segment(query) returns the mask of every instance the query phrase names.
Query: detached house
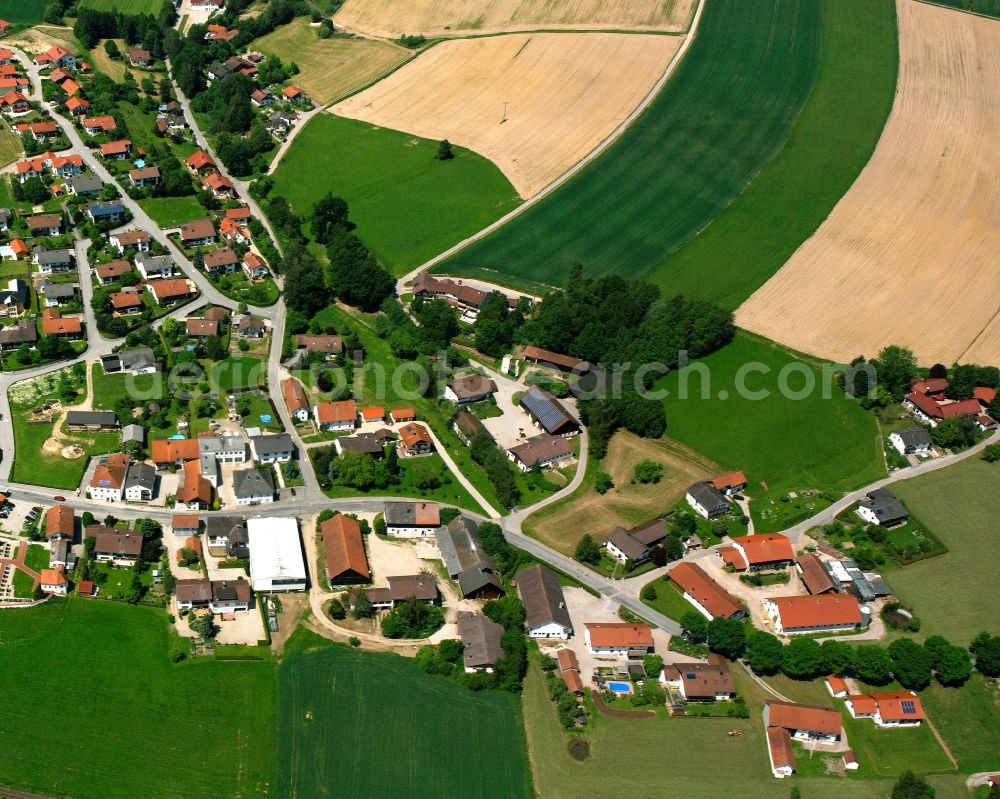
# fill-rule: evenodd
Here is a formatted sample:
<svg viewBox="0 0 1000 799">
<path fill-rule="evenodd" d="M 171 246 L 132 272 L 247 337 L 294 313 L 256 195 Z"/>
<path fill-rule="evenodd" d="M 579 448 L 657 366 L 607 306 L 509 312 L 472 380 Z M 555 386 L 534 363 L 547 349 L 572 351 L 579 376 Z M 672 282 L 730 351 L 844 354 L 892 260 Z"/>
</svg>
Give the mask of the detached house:
<svg viewBox="0 0 1000 799">
<path fill-rule="evenodd" d="M 307 421 L 309 417 L 309 404 L 304 390 L 301 384 L 296 380 L 291 377 L 282 382 L 282 389 L 287 408 L 293 419 L 301 423 Z"/>
<path fill-rule="evenodd" d="M 93 222 L 108 222 L 114 224 L 119 223 L 124 220 L 126 209 L 124 203 L 118 200 L 103 202 L 90 202 L 85 208 L 87 214 Z"/>
<path fill-rule="evenodd" d="M 327 431 L 353 430 L 356 424 L 357 412 L 356 404 L 352 399 L 334 402 L 318 402 L 313 409 L 315 422 L 320 429 Z"/>
<path fill-rule="evenodd" d="M 620 527 L 615 527 L 608 535 L 605 542 L 605 546 L 609 555 L 622 563 L 640 564 L 649 558 L 653 547 L 661 542 L 666 536 L 668 531 L 665 522 L 660 519 L 654 519 L 630 530 Z"/>
<path fill-rule="evenodd" d="M 144 306 L 142 299 L 138 291 L 123 291 L 112 293 L 109 298 L 112 305 L 114 315 L 119 316 L 123 316 L 136 315 L 142 313 Z"/>
<path fill-rule="evenodd" d="M 183 246 L 190 249 L 198 246 L 202 246 L 214 243 L 216 240 L 216 232 L 213 223 L 208 219 L 198 219 L 180 226 L 180 236 Z"/>
<path fill-rule="evenodd" d="M 782 569 L 792 565 L 795 559 L 794 548 L 789 538 L 779 533 L 767 533 L 733 537 L 731 547 L 721 547 L 718 551 L 726 565 L 739 571 L 748 570 L 753 571 Z"/>
<path fill-rule="evenodd" d="M 39 273 L 45 275 L 67 272 L 73 268 L 73 252 L 68 249 L 47 249 L 39 244 L 32 249 L 32 262 L 39 267 Z"/>
<path fill-rule="evenodd" d="M 205 271 L 211 274 L 231 274 L 237 271 L 239 267 L 239 261 L 234 251 L 228 248 L 216 250 L 204 254 L 203 258 Z"/>
<path fill-rule="evenodd" d="M 59 45 L 55 45 L 44 53 L 33 58 L 33 63 L 37 66 L 42 68 L 49 67 L 62 67 L 65 69 L 75 70 L 77 67 L 76 57 Z"/>
<path fill-rule="evenodd" d="M 260 463 L 284 463 L 292 460 L 295 454 L 295 445 L 291 435 L 284 433 L 279 434 L 251 436 L 249 441 L 252 459 Z"/>
<path fill-rule="evenodd" d="M 920 452 L 927 452 L 931 450 L 933 445 L 929 431 L 923 427 L 913 427 L 892 432 L 889 437 L 890 442 L 900 455 L 905 455 Z"/>
<path fill-rule="evenodd" d="M 226 557 L 244 559 L 249 557 L 246 519 L 240 516 L 218 516 L 213 514 L 208 516 L 206 520 L 206 532 L 209 554 L 215 557 Z"/>
<path fill-rule="evenodd" d="M 618 623 L 586 623 L 584 633 L 585 642 L 591 654 L 597 656 L 604 655 L 619 656 L 633 652 L 645 654 L 653 650 L 652 632 L 649 626 L 644 624 Z"/>
<path fill-rule="evenodd" d="M 160 169 L 156 166 L 148 166 L 131 170 L 128 173 L 129 180 L 133 186 L 140 188 L 148 186 L 154 186 L 160 184 L 161 174 Z"/>
<path fill-rule="evenodd" d="M 102 192 L 104 185 L 103 181 L 96 176 L 82 175 L 68 178 L 65 183 L 66 190 L 73 196 L 88 197 L 97 196 Z"/>
<path fill-rule="evenodd" d="M 433 502 L 386 502 L 384 509 L 384 520 L 386 524 L 388 535 L 408 538 L 431 537 L 441 525 L 440 514 L 440 504 Z"/>
<path fill-rule="evenodd" d="M 195 294 L 197 290 L 193 281 L 185 279 L 167 279 L 148 284 L 147 287 L 158 305 L 165 305 L 180 301 Z"/>
<path fill-rule="evenodd" d="M 201 187 L 211 192 L 216 199 L 232 199 L 236 197 L 236 190 L 234 184 L 227 178 L 218 173 L 217 171 L 207 176 Z"/>
<path fill-rule="evenodd" d="M 517 571 L 515 579 L 520 597 L 525 609 L 525 624 L 529 637 L 536 639 L 550 639 L 567 640 L 573 633 L 573 626 L 558 575 L 541 564 L 535 564 Z"/>
<path fill-rule="evenodd" d="M 498 390 L 493 380 L 481 375 L 472 375 L 451 381 L 447 385 L 444 392 L 444 397 L 450 401 L 460 405 L 477 402 L 489 399 Z"/>
<path fill-rule="evenodd" d="M 150 51 L 139 48 L 128 48 L 126 51 L 126 57 L 130 65 L 134 67 L 147 67 L 151 65 L 153 61 Z"/>
<path fill-rule="evenodd" d="M 203 176 L 211 173 L 217 171 L 217 165 L 213 158 L 203 150 L 198 150 L 186 159 L 186 164 L 191 172 Z"/>
<path fill-rule="evenodd" d="M 511 448 L 507 451 L 509 459 L 513 461 L 521 472 L 526 473 L 536 466 L 540 468 L 558 468 L 563 464 L 576 456 L 571 444 L 565 438 L 544 433 L 528 439 L 524 442 Z"/>
<path fill-rule="evenodd" d="M 61 233 L 63 220 L 61 214 L 41 214 L 27 217 L 26 222 L 31 235 L 36 237 L 47 236 L 56 236 Z"/>
<path fill-rule="evenodd" d="M 47 308 L 43 311 L 41 326 L 43 335 L 51 335 L 69 339 L 78 339 L 82 337 L 83 331 L 82 320 L 78 317 L 62 317 L 61 312 L 53 308 Z"/>
<path fill-rule="evenodd" d="M 729 502 L 722 493 L 710 483 L 703 481 L 699 481 L 688 487 L 685 498 L 688 505 L 697 513 L 704 518 L 709 519 L 727 513 L 730 508 Z"/>
<path fill-rule="evenodd" d="M 871 718 L 879 728 L 899 728 L 920 726 L 925 717 L 919 696 L 912 692 L 897 691 L 895 692 L 876 692 L 865 695 L 850 695 L 845 700 L 845 705 L 853 718 Z"/>
<path fill-rule="evenodd" d="M 270 272 L 267 264 L 264 259 L 252 251 L 247 251 L 243 258 L 242 263 L 243 270 L 248 279 L 253 280 L 265 279 L 270 276 Z"/>
<path fill-rule="evenodd" d="M 115 160 L 123 160 L 131 156 L 132 150 L 132 142 L 129 140 L 118 140 L 111 142 L 103 143 L 99 145 L 99 151 L 102 157 Z"/>
<path fill-rule="evenodd" d="M 0 100 L 0 113 L 13 117 L 27 114 L 30 110 L 30 105 L 28 99 L 19 91 L 14 90 L 7 93 Z"/>
<path fill-rule="evenodd" d="M 140 249 L 135 256 L 135 266 L 145 280 L 173 277 L 175 270 L 171 255 L 152 256 L 147 250 Z"/>
<path fill-rule="evenodd" d="M 885 527 L 892 527 L 906 522 L 909 517 L 908 512 L 892 491 L 886 488 L 879 488 L 871 491 L 866 495 L 865 499 L 860 502 L 856 512 L 863 519 L 870 524 L 874 524 Z"/>
<path fill-rule="evenodd" d="M 237 471 L 233 473 L 233 487 L 235 499 L 237 506 L 249 506 L 274 503 L 274 486 L 269 474 L 253 467 L 252 469 Z"/>
<path fill-rule="evenodd" d="M 112 234 L 109 238 L 111 244 L 121 255 L 131 251 L 142 252 L 148 252 L 151 244 L 151 236 L 146 231 L 140 230 L 130 230 Z"/>
<path fill-rule="evenodd" d="M 112 562 L 119 565 L 133 565 L 141 553 L 143 541 L 142 535 L 134 531 L 117 531 L 102 525 L 90 525 L 85 530 L 84 537 L 94 537 L 96 541 L 94 549 L 94 558 L 100 562 Z"/>
<path fill-rule="evenodd" d="M 366 588 L 364 592 L 371 605 L 377 610 L 392 609 L 399 603 L 411 597 L 429 604 L 437 604 L 439 599 L 438 589 L 434 577 L 426 573 L 417 575 L 391 576 L 387 578 L 388 588 Z"/>
<path fill-rule="evenodd" d="M 399 429 L 400 443 L 399 448 L 401 456 L 408 457 L 430 454 L 434 449 L 434 442 L 428 430 L 424 425 L 414 422 L 403 426 Z"/>
<path fill-rule="evenodd" d="M 115 118 L 109 115 L 93 117 L 85 118 L 81 123 L 86 133 L 90 136 L 97 136 L 102 134 L 111 132 L 117 129 L 117 124 Z"/>
<path fill-rule="evenodd" d="M 866 623 L 866 618 L 858 601 L 853 595 L 836 593 L 819 595 L 772 597 L 764 600 L 764 612 L 771 623 L 776 634 L 791 635 L 801 633 L 856 630 Z"/>
<path fill-rule="evenodd" d="M 44 299 L 44 303 L 48 311 L 58 306 L 71 301 L 75 298 L 76 290 L 73 284 L 61 283 L 53 283 L 50 281 L 44 281 L 40 286 L 40 292 Z"/>
</svg>

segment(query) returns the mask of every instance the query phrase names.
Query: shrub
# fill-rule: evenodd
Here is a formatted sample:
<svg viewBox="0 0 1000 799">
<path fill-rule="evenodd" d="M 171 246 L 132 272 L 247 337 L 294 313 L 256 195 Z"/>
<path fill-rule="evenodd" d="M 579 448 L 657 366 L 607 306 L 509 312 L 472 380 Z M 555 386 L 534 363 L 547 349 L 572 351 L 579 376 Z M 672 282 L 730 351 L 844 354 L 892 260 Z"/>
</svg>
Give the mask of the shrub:
<svg viewBox="0 0 1000 799">
<path fill-rule="evenodd" d="M 570 755 L 576 760 L 581 761 L 586 759 L 589 755 L 590 748 L 587 739 L 577 736 L 571 736 L 567 744 L 567 747 Z"/>
<path fill-rule="evenodd" d="M 658 483 L 663 474 L 663 466 L 656 462 L 648 459 L 640 462 L 635 466 L 634 473 L 635 479 L 639 482 L 645 484 Z"/>
<path fill-rule="evenodd" d="M 603 495 L 607 493 L 610 489 L 614 487 L 614 483 L 612 477 L 608 474 L 604 472 L 598 472 L 596 476 L 595 489 L 599 494 Z"/>
</svg>

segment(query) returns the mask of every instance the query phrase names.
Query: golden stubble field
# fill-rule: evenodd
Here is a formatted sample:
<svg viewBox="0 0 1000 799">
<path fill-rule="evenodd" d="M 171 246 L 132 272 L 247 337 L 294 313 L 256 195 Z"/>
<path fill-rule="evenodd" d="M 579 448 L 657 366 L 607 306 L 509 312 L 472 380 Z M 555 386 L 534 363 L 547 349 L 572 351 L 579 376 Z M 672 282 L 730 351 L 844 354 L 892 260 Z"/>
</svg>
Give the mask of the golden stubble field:
<svg viewBox="0 0 1000 799">
<path fill-rule="evenodd" d="M 693 16 L 696 0 L 539 0 L 390 0 L 348 0 L 333 18 L 337 25 L 372 36 L 395 38 L 405 34 L 421 34 L 429 38 L 459 34 L 504 32 L 542 29 L 629 29 L 675 31 L 686 31 Z"/>
<path fill-rule="evenodd" d="M 527 525 L 538 539 L 565 554 L 572 554 L 579 540 L 586 532 L 603 542 L 602 537 L 617 525 L 629 528 L 656 517 L 672 508 L 684 495 L 689 484 L 720 472 L 719 467 L 707 459 L 668 439 L 655 440 L 643 439 L 623 430 L 614 435 L 600 469 L 611 475 L 616 486 L 602 496 L 592 489 L 557 503 L 529 517 Z M 636 464 L 647 459 L 663 464 L 663 476 L 658 483 L 645 485 L 631 482 Z"/>
<path fill-rule="evenodd" d="M 786 265 L 736 312 L 738 325 L 799 350 L 844 362 L 860 354 L 871 356 L 890 342 L 911 347 L 922 363 L 1000 362 L 1000 167 L 1000 22 L 909 0 L 897 0 L 900 35 L 900 71 L 894 107 L 872 160 L 815 235 L 798 250 Z"/>
<path fill-rule="evenodd" d="M 570 168 L 608 136 L 634 110 L 665 71 L 684 40 L 679 36 L 603 33 L 518 34 L 442 42 L 374 86 L 332 107 L 333 113 L 432 139 L 446 139 L 476 152 L 497 164 L 524 199 L 532 196 Z"/>
</svg>

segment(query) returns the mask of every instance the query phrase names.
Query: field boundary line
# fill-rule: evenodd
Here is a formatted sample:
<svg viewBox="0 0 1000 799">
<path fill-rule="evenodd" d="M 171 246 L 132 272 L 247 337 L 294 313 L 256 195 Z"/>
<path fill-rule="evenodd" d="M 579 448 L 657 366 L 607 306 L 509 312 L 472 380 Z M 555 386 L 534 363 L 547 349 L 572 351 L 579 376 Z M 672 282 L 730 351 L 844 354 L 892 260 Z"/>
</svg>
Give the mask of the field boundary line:
<svg viewBox="0 0 1000 799">
<path fill-rule="evenodd" d="M 519 206 L 486 227 L 412 270 L 398 280 L 397 287 L 402 288 L 421 272 L 428 270 L 477 241 L 481 240 L 539 202 L 569 181 L 587 167 L 624 134 L 648 107 L 663 88 L 685 56 L 696 37 L 698 28 L 707 0 L 699 0 L 690 28 L 682 44 L 661 76 L 642 100 L 616 129 L 572 167 Z"/>
<path fill-rule="evenodd" d="M 957 7 L 933 0 L 916 0 L 917 2 L 943 9 L 995 21 L 1000 21 L 1000 17 L 989 15 L 969 9 Z"/>
</svg>

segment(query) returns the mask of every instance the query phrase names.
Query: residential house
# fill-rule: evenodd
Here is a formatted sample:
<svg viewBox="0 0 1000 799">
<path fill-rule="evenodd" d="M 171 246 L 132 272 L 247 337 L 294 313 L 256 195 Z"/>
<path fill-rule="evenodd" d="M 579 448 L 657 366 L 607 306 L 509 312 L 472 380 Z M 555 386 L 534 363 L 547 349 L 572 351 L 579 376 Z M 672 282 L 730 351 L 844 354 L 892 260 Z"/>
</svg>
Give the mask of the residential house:
<svg viewBox="0 0 1000 799">
<path fill-rule="evenodd" d="M 550 393 L 536 386 L 533 386 L 521 396 L 519 404 L 529 415 L 537 426 L 547 433 L 553 435 L 576 435 L 579 431 L 579 424 L 569 413 L 563 405 Z"/>
<path fill-rule="evenodd" d="M 219 223 L 219 235 L 225 241 L 231 244 L 248 244 L 252 240 L 252 236 L 247 226 L 230 218 L 222 218 Z"/>
<path fill-rule="evenodd" d="M 213 158 L 205 151 L 200 149 L 187 158 L 186 164 L 191 172 L 204 176 L 217 171 L 217 165 Z"/>
<path fill-rule="evenodd" d="M 370 406 L 361 409 L 359 413 L 359 417 L 362 424 L 380 423 L 384 423 L 386 416 L 386 412 L 383 406 Z"/>
<path fill-rule="evenodd" d="M 5 232 L 9 230 L 13 219 L 13 214 L 10 208 L 0 208 L 0 232 Z"/>
<path fill-rule="evenodd" d="M 30 306 L 30 292 L 26 282 L 17 278 L 12 278 L 8 280 L 6 288 L 0 288 L 0 316 L 9 317 L 18 317 Z"/>
<path fill-rule="evenodd" d="M 485 551 L 478 537 L 478 525 L 473 521 L 463 516 L 458 516 L 446 525 L 437 529 L 435 533 L 436 541 L 444 563 L 450 577 L 458 582 L 460 592 L 464 598 L 487 599 L 496 599 L 504 594 L 503 581 L 497 573 L 493 561 Z"/>
<path fill-rule="evenodd" d="M 327 431 L 353 430 L 356 424 L 357 412 L 356 404 L 352 399 L 333 402 L 318 402 L 313 409 L 315 422 L 320 429 Z"/>
<path fill-rule="evenodd" d="M 74 511 L 66 505 L 57 504 L 46 510 L 44 527 L 46 538 L 49 542 L 56 540 L 63 540 L 72 541 L 75 533 L 75 522 Z"/>
<path fill-rule="evenodd" d="M 69 177 L 64 184 L 68 193 L 73 196 L 86 197 L 93 197 L 98 195 L 102 192 L 104 185 L 103 181 L 96 176 L 84 175 Z"/>
<path fill-rule="evenodd" d="M 82 322 L 79 317 L 63 317 L 59 311 L 50 307 L 43 310 L 41 325 L 43 335 L 52 335 L 70 339 L 78 339 L 82 337 L 83 331 Z M 68 288 L 63 285 L 59 288 Z M 73 287 L 69 285 L 71 292 Z M 46 302 L 50 301 L 47 296 Z"/>
<path fill-rule="evenodd" d="M 69 583 L 63 568 L 47 568 L 41 570 L 39 580 L 40 588 L 44 593 L 52 595 L 63 596 L 67 594 Z"/>
<path fill-rule="evenodd" d="M 78 557 L 75 550 L 78 549 L 73 546 L 70 540 L 64 539 L 50 541 L 50 551 L 49 564 L 50 568 L 57 569 L 61 568 L 67 571 L 72 571 L 75 567 L 77 563 Z"/>
<path fill-rule="evenodd" d="M 54 175 L 64 178 L 78 175 L 83 172 L 84 168 L 82 157 L 77 154 L 71 154 L 63 156 L 59 156 L 51 153 L 47 153 L 42 156 Z"/>
<path fill-rule="evenodd" d="M 795 559 L 794 547 L 788 537 L 779 533 L 770 533 L 733 537 L 731 546 L 720 547 L 718 553 L 727 566 L 739 571 L 747 570 L 752 571 L 777 570 L 791 566 Z"/>
<path fill-rule="evenodd" d="M 138 188 L 159 185 L 161 178 L 161 173 L 159 167 L 155 166 L 148 166 L 134 169 L 128 171 L 128 178 L 132 185 Z"/>
<path fill-rule="evenodd" d="M 11 24 L 4 20 L 0 20 L 0 37 L 6 36 L 10 31 Z M 5 51 L 9 53 L 12 51 Z M 11 52 L 11 56 L 13 55 Z"/>
<path fill-rule="evenodd" d="M 526 473 L 536 466 L 540 468 L 557 468 L 576 457 L 571 443 L 562 437 L 544 433 L 533 437 L 507 450 L 508 458 L 515 463 L 520 472 Z"/>
<path fill-rule="evenodd" d="M 294 112 L 288 111 L 280 111 L 270 116 L 265 123 L 265 128 L 272 136 L 281 137 L 285 136 L 294 126 L 297 120 L 297 116 Z"/>
<path fill-rule="evenodd" d="M 38 334 L 37 327 L 34 321 L 29 319 L 24 319 L 11 326 L 0 327 L 0 351 L 15 349 L 25 344 L 32 346 L 38 341 Z M 3 307 L 3 292 L 0 292 L 0 311 Z"/>
<path fill-rule="evenodd" d="M 82 90 L 80 83 L 68 78 L 59 84 L 62 91 L 70 98 Z"/>
<path fill-rule="evenodd" d="M 239 261 L 234 250 L 227 248 L 216 250 L 204 254 L 203 258 L 205 271 L 211 274 L 230 274 L 237 271 L 239 267 Z"/>
<path fill-rule="evenodd" d="M 40 245 L 36 245 L 32 251 L 32 262 L 39 267 L 39 273 L 43 275 L 50 275 L 56 273 L 64 273 L 70 271 L 73 267 L 73 251 L 69 249 L 56 249 L 50 250 Z"/>
<path fill-rule="evenodd" d="M 0 113 L 13 117 L 27 114 L 30 110 L 29 100 L 19 91 L 13 90 L 8 92 L 0 98 Z"/>
<path fill-rule="evenodd" d="M 841 739 L 843 732 L 842 716 L 837 709 L 810 705 L 803 705 L 780 701 L 770 701 L 764 704 L 763 714 L 765 727 L 777 727 L 787 730 L 793 739 L 826 743 L 835 743 Z"/>
<path fill-rule="evenodd" d="M 99 145 L 99 151 L 102 157 L 114 160 L 123 160 L 131 156 L 132 150 L 132 142 L 129 140 L 117 140 L 115 141 L 103 143 Z"/>
<path fill-rule="evenodd" d="M 97 136 L 106 133 L 114 132 L 117 128 L 117 123 L 114 117 L 106 115 L 105 116 L 89 117 L 84 119 L 81 123 L 86 133 L 90 136 Z"/>
<path fill-rule="evenodd" d="M 337 514 L 321 523 L 320 528 L 326 563 L 326 575 L 330 586 L 371 582 L 371 572 L 360 527 L 356 520 L 342 514 Z"/>
<path fill-rule="evenodd" d="M 691 603 L 706 619 L 711 620 L 715 618 L 740 619 L 747 615 L 747 610 L 739 601 L 712 578 L 696 563 L 685 561 L 675 565 L 669 572 L 669 578 L 682 593 L 684 599 Z"/>
<path fill-rule="evenodd" d="M 897 691 L 893 692 L 875 692 L 864 695 L 849 695 L 845 700 L 845 705 L 853 718 L 870 718 L 879 728 L 902 728 L 919 726 L 925 718 L 920 698 L 914 692 Z"/>
<path fill-rule="evenodd" d="M 189 318 L 185 320 L 186 328 L 186 335 L 193 338 L 208 337 L 214 337 L 218 336 L 218 322 L 214 320 L 208 320 L 201 318 Z"/>
<path fill-rule="evenodd" d="M 120 200 L 114 200 L 110 201 L 97 201 L 89 203 L 84 207 L 87 214 L 94 223 L 103 222 L 118 223 L 124 220 L 126 212 L 125 204 Z"/>
<path fill-rule="evenodd" d="M 268 464 L 289 462 L 294 458 L 296 450 L 293 437 L 285 432 L 279 434 L 250 436 L 250 448 L 252 457 L 254 461 Z"/>
<path fill-rule="evenodd" d="M 584 690 L 578 658 L 572 649 L 564 648 L 557 651 L 556 656 L 559 673 L 566 685 L 567 691 L 577 695 L 582 695 Z"/>
<path fill-rule="evenodd" d="M 792 596 L 772 597 L 764 599 L 764 611 L 776 634 L 782 635 L 835 631 L 851 631 L 859 628 L 866 624 L 866 617 L 856 597 L 850 594 L 837 593 L 812 596 Z"/>
<path fill-rule="evenodd" d="M 155 484 L 155 470 L 151 465 L 133 461 L 127 454 L 115 453 L 104 457 L 98 462 L 88 489 L 91 499 L 109 502 L 148 502 L 152 500 Z"/>
<path fill-rule="evenodd" d="M 249 280 L 258 280 L 265 279 L 271 275 L 266 261 L 256 253 L 252 251 L 248 251 L 243 255 L 242 265 L 243 271 Z"/>
<path fill-rule="evenodd" d="M 80 117 L 89 112 L 90 108 L 90 103 L 85 99 L 78 97 L 71 97 L 67 100 L 66 105 L 67 109 L 72 116 Z"/>
<path fill-rule="evenodd" d="M 529 638 L 567 640 L 573 633 L 573 626 L 558 575 L 554 572 L 541 564 L 535 564 L 518 571 L 514 577 L 520 597 L 525 609 L 525 624 Z"/>
<path fill-rule="evenodd" d="M 929 431 L 923 427 L 912 427 L 892 432 L 889 436 L 889 440 L 893 447 L 902 455 L 906 455 L 921 452 L 931 451 L 933 445 Z"/>
<path fill-rule="evenodd" d="M 434 451 L 434 442 L 427 428 L 421 424 L 413 422 L 401 427 L 398 432 L 400 437 L 399 453 L 404 457 L 410 457 L 429 454 Z"/>
<path fill-rule="evenodd" d="M 343 341 L 341 337 L 337 335 L 312 335 L 298 334 L 294 336 L 294 342 L 297 348 L 310 352 L 322 353 L 329 359 L 338 356 L 343 353 Z"/>
<path fill-rule="evenodd" d="M 491 673 L 496 662 L 504 656 L 501 640 L 504 632 L 504 628 L 481 613 L 473 613 L 466 611 L 459 611 L 457 619 L 458 634 L 463 646 L 463 665 L 466 673 L 480 671 Z"/>
<path fill-rule="evenodd" d="M 144 307 L 140 294 L 134 290 L 129 290 L 112 293 L 109 298 L 112 304 L 113 312 L 115 316 L 121 316 L 136 315 L 141 313 Z"/>
<path fill-rule="evenodd" d="M 250 102 L 254 107 L 261 108 L 271 104 L 274 100 L 272 94 L 266 89 L 258 89 L 251 93 Z"/>
<path fill-rule="evenodd" d="M 151 458 L 158 470 L 165 470 L 173 466 L 182 466 L 185 462 L 199 460 L 200 456 L 199 449 L 199 441 L 195 439 L 169 439 L 153 439 L 151 449 Z"/>
<path fill-rule="evenodd" d="M 64 48 L 58 45 L 54 45 L 44 53 L 33 58 L 33 63 L 37 66 L 42 68 L 51 67 L 60 67 L 74 71 L 77 67 L 76 57 Z"/>
<path fill-rule="evenodd" d="M 216 171 L 206 177 L 202 184 L 202 188 L 211 192 L 214 198 L 223 200 L 235 198 L 237 194 L 234 184 L 227 178 Z"/>
<path fill-rule="evenodd" d="M 168 278 L 172 277 L 175 273 L 174 263 L 170 255 L 153 256 L 146 250 L 141 250 L 135 254 L 135 266 L 145 280 Z"/>
<path fill-rule="evenodd" d="M 905 523 L 909 517 L 908 512 L 892 491 L 886 488 L 878 488 L 867 493 L 865 499 L 859 503 L 856 513 L 868 523 L 886 527 L 892 527 Z"/>
<path fill-rule="evenodd" d="M 301 423 L 307 421 L 309 417 L 309 403 L 302 385 L 295 378 L 288 378 L 282 382 L 282 389 L 287 408 L 293 419 Z"/>
<path fill-rule="evenodd" d="M 228 29 L 224 26 L 216 24 L 209 24 L 206 29 L 205 40 L 217 40 L 228 41 L 238 35 L 239 29 Z"/>
<path fill-rule="evenodd" d="M 838 698 L 843 698 L 847 696 L 849 692 L 849 688 L 847 682 L 841 677 L 837 675 L 829 675 L 824 679 L 824 684 L 831 696 Z"/>
<path fill-rule="evenodd" d="M 705 481 L 699 481 L 689 486 L 686 493 L 685 499 L 688 505 L 699 515 L 707 519 L 725 514 L 731 509 L 728 501 L 723 494 L 710 483 Z"/>
<path fill-rule="evenodd" d="M 160 371 L 160 366 L 151 348 L 144 347 L 127 350 L 124 350 L 101 357 L 102 366 L 105 373 L 128 372 L 134 375 L 151 374 Z"/>
<path fill-rule="evenodd" d="M 150 234 L 143 230 L 133 229 L 112 234 L 109 238 L 111 244 L 121 255 L 132 251 L 141 252 L 148 252 L 151 244 L 151 238 Z"/>
<path fill-rule="evenodd" d="M 460 405 L 482 401 L 490 398 L 498 390 L 493 380 L 481 375 L 471 375 L 450 381 L 446 386 L 444 393 L 445 399 Z"/>
<path fill-rule="evenodd" d="M 48 236 L 56 236 L 60 234 L 62 230 L 63 219 L 61 214 L 53 213 L 55 214 L 44 214 L 28 216 L 26 221 L 30 234 L 35 237 Z"/>
<path fill-rule="evenodd" d="M 193 281 L 185 279 L 166 279 L 153 283 L 147 284 L 147 288 L 158 305 L 165 305 L 185 299 L 195 294 L 197 290 Z"/>
<path fill-rule="evenodd" d="M 660 681 L 678 690 L 683 698 L 689 702 L 710 702 L 731 700 L 735 695 L 735 687 L 733 675 L 724 658 L 716 657 L 713 663 L 678 663 L 665 667 L 660 677 Z"/>
<path fill-rule="evenodd" d="M 282 90 L 282 94 L 285 99 L 292 102 L 303 102 L 308 101 L 306 94 L 298 87 L 294 85 L 290 85 Z"/>
<path fill-rule="evenodd" d="M 668 531 L 665 522 L 660 519 L 654 519 L 632 529 L 628 530 L 619 526 L 614 528 L 607 536 L 605 546 L 609 555 L 623 564 L 630 562 L 637 565 L 643 562 L 649 558 L 653 547 L 663 541 Z"/>
<path fill-rule="evenodd" d="M 175 587 L 176 606 L 179 611 L 207 608 L 211 600 L 211 581 L 206 578 L 181 578 L 176 580 Z"/>
<path fill-rule="evenodd" d="M 715 489 L 719 491 L 726 497 L 742 493 L 747 485 L 747 480 L 745 474 L 741 471 L 731 471 L 712 478 L 711 483 Z"/>
<path fill-rule="evenodd" d="M 288 518 L 251 518 L 247 522 L 251 580 L 255 592 L 275 592 L 305 590 L 308 579 L 308 573 L 303 555 L 297 521 L 294 517 Z"/>
<path fill-rule="evenodd" d="M 95 537 L 94 558 L 100 562 L 109 562 L 121 565 L 133 565 L 138 558 L 142 550 L 143 538 L 140 532 L 127 530 L 123 531 L 117 530 L 100 525 L 89 525 L 84 532 L 84 538 Z"/>
<path fill-rule="evenodd" d="M 28 124 L 27 129 L 28 134 L 37 142 L 41 142 L 50 137 L 54 137 L 59 135 L 61 130 L 55 122 L 47 121 L 42 122 L 33 122 Z"/>
<path fill-rule="evenodd" d="M 263 319 L 248 314 L 244 314 L 239 320 L 236 325 L 239 337 L 245 339 L 260 339 L 264 337 L 267 329 L 266 324 Z"/>
<path fill-rule="evenodd" d="M 440 505 L 435 502 L 386 502 L 384 508 L 384 518 L 388 535 L 409 538 L 431 537 L 441 525 L 440 514 Z"/>
<path fill-rule="evenodd" d="M 198 536 L 200 532 L 200 517 L 196 514 L 178 513 L 171 516 L 171 530 L 174 535 L 182 537 Z"/>
<path fill-rule="evenodd" d="M 584 633 L 585 642 L 591 655 L 627 655 L 632 652 L 648 653 L 653 650 L 652 631 L 648 625 L 628 623 L 586 623 Z"/>
<path fill-rule="evenodd" d="M 373 434 L 365 433 L 357 435 L 340 437 L 334 440 L 334 446 L 339 456 L 347 452 L 351 452 L 368 455 L 376 459 L 381 459 L 385 457 L 384 446 Z"/>
<path fill-rule="evenodd" d="M 149 50 L 138 48 L 128 48 L 125 54 L 129 64 L 134 67 L 147 67 L 152 64 L 153 58 Z"/>
<path fill-rule="evenodd" d="M 211 600 L 208 609 L 214 614 L 226 615 L 239 611 L 249 611 L 251 602 L 251 590 L 250 585 L 243 577 L 233 580 L 211 580 Z"/>
<path fill-rule="evenodd" d="M 416 575 L 394 576 L 387 577 L 388 588 L 373 588 L 365 589 L 364 593 L 374 609 L 379 610 L 392 609 L 399 603 L 411 597 L 423 602 L 431 604 L 438 604 L 439 596 L 436 582 L 431 574 L 420 574 Z"/>
<path fill-rule="evenodd" d="M 258 469 L 252 468 L 233 472 L 233 490 L 237 506 L 250 506 L 273 503 L 274 499 L 274 486 L 269 474 Z"/>
<path fill-rule="evenodd" d="M 198 246 L 202 246 L 214 243 L 216 240 L 216 233 L 213 223 L 208 219 L 200 219 L 180 225 L 180 236 L 183 246 L 190 249 Z"/>
<path fill-rule="evenodd" d="M 467 410 L 463 410 L 458 413 L 453 420 L 452 425 L 452 429 L 463 443 L 467 446 L 471 445 L 472 439 L 481 434 L 489 434 L 485 426 L 479 418 Z"/>
<path fill-rule="evenodd" d="M 211 507 L 213 492 L 213 483 L 202 474 L 201 465 L 199 460 L 184 461 L 175 496 L 176 506 L 189 510 L 205 510 Z M 211 465 L 215 467 L 214 460 Z"/>
<path fill-rule="evenodd" d="M 209 554 L 215 557 L 223 557 L 244 558 L 248 557 L 246 518 L 239 516 L 221 516 L 213 514 L 206 517 L 206 533 Z"/>
</svg>

